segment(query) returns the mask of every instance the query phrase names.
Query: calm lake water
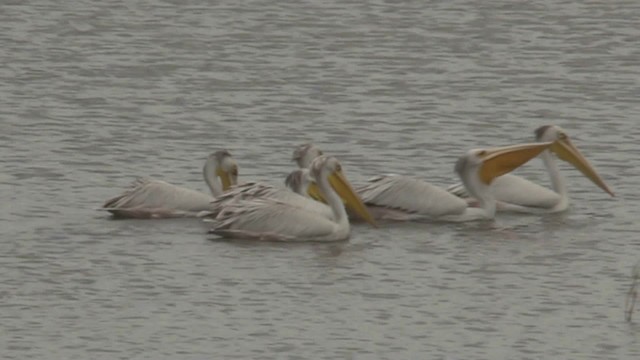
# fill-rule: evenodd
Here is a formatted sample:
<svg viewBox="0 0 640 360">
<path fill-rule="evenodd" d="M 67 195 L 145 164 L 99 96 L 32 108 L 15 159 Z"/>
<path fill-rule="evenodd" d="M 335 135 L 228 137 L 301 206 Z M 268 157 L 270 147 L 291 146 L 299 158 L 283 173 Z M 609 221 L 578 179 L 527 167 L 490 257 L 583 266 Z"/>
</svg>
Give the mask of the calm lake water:
<svg viewBox="0 0 640 360">
<path fill-rule="evenodd" d="M 622 314 L 632 266 L 639 261 L 638 182 L 640 175 L 640 3 L 633 1 L 369 1 L 53 1 L 5 1 L 0 7 L 0 229 L 0 351 L 6 359 L 640 359 L 640 312 L 627 324 Z M 199 220 L 115 221 L 94 209 L 142 174 L 204 191 L 201 168 L 208 153 L 226 147 L 239 162 L 241 179 L 280 183 L 294 165 L 290 160 L 293 147 L 308 140 L 340 158 L 353 183 L 380 173 L 412 174 L 443 186 L 456 182 L 452 164 L 470 148 L 532 141 L 534 128 L 546 124 L 562 125 L 617 195 L 612 199 L 565 163 L 561 166 L 570 186 L 572 205 L 567 213 L 542 216 L 500 215 L 495 223 L 451 224 L 397 224 L 374 229 L 356 224 L 350 241 L 336 244 L 286 244 L 214 241 Z M 518 171 L 535 181 L 550 183 L 539 159 Z"/>
</svg>

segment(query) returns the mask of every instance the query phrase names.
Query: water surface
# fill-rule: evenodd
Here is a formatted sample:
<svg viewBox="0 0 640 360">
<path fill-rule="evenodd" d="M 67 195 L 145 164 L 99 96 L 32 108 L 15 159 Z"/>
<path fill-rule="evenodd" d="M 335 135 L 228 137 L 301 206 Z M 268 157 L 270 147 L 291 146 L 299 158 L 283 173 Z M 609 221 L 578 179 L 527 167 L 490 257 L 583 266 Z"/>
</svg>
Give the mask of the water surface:
<svg viewBox="0 0 640 360">
<path fill-rule="evenodd" d="M 640 356 L 640 327 L 623 321 L 624 294 L 630 283 L 629 273 L 638 258 L 637 181 L 639 176 L 640 6 L 636 1 L 584 2 L 562 1 L 513 2 L 499 1 L 243 1 L 52 1 L 8 2 L 0 7 L 0 131 L 1 163 L 0 262 L 0 348 L 5 359 L 49 358 L 60 359 L 337 359 L 540 359 L 634 359 Z M 571 188 L 572 206 L 567 213 L 544 216 L 501 215 L 494 224 L 403 224 L 374 229 L 357 225 L 349 242 L 334 244 L 268 244 L 211 240 L 204 225 L 195 220 L 115 221 L 93 209 L 143 174 L 204 191 L 200 168 L 208 153 L 226 147 L 239 162 L 242 179 L 279 183 L 293 167 L 290 159 L 293 146 L 310 140 L 340 159 L 354 183 L 379 173 L 412 174 L 444 186 L 456 181 L 452 165 L 467 149 L 533 140 L 533 130 L 544 123 L 563 126 L 618 196 L 610 198 L 566 164 L 560 165 Z M 541 161 L 534 161 L 518 173 L 548 185 Z"/>
</svg>

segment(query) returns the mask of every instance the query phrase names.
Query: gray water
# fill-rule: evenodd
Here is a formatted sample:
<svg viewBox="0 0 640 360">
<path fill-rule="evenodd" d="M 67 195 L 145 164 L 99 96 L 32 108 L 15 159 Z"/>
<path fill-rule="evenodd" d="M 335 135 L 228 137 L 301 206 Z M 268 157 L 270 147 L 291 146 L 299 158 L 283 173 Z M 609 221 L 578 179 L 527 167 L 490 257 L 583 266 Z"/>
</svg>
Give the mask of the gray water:
<svg viewBox="0 0 640 360">
<path fill-rule="evenodd" d="M 633 359 L 640 357 L 640 313 L 631 324 L 624 321 L 624 298 L 633 265 L 640 260 L 637 213 L 640 142 L 640 4 L 636 1 L 371 1 L 40 1 L 4 1 L 0 7 L 0 236 L 0 351 L 3 359 Z M 241 179 L 280 183 L 294 165 L 290 160 L 293 147 L 309 140 L 339 158 L 353 183 L 380 173 L 415 174 L 443 187 L 455 181 L 453 163 L 470 148 L 532 141 L 534 128 L 546 124 L 562 125 L 617 195 L 612 199 L 567 164 L 560 165 L 570 187 L 572 206 L 566 213 L 549 215 L 499 215 L 495 223 L 389 225 L 378 229 L 356 224 L 349 242 L 333 244 L 286 244 L 215 241 L 198 220 L 115 221 L 95 209 L 141 174 L 204 191 L 200 168 L 208 153 L 226 147 L 239 162 Z M 540 160 L 534 160 L 518 172 L 540 183 L 549 184 Z"/>
</svg>

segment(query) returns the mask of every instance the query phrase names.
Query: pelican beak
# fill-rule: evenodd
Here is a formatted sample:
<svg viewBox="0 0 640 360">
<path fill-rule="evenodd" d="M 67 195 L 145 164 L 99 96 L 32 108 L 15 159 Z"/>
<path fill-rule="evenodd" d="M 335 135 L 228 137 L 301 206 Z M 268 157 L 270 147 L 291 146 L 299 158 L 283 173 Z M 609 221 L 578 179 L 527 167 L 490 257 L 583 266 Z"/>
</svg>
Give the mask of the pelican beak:
<svg viewBox="0 0 640 360">
<path fill-rule="evenodd" d="M 374 227 L 378 227 L 373 217 L 368 210 L 366 206 L 355 192 L 340 169 L 329 176 L 329 181 L 332 187 L 349 207 L 353 210 L 364 220 Z"/>
<path fill-rule="evenodd" d="M 571 164 L 588 178 L 601 189 L 613 197 L 614 194 L 608 187 L 582 154 L 571 142 L 567 136 L 563 139 L 559 139 L 551 145 L 550 150 L 556 154 L 561 159 Z"/>
<path fill-rule="evenodd" d="M 489 185 L 495 178 L 508 173 L 516 169 L 537 156 L 543 151 L 551 146 L 552 142 L 546 142 L 544 143 L 532 143 L 508 146 L 501 147 L 485 150 L 478 154 L 481 158 L 482 164 L 479 172 L 480 178 L 485 184 Z"/>
<path fill-rule="evenodd" d="M 222 185 L 223 191 L 227 191 L 231 186 L 236 185 L 237 181 L 237 168 L 233 167 L 231 171 L 228 172 L 220 168 L 219 167 L 216 171 L 216 175 L 220 178 Z"/>
<path fill-rule="evenodd" d="M 316 183 L 315 182 L 311 182 L 308 187 L 307 189 L 307 193 L 310 197 L 316 201 L 321 202 L 326 204 L 327 202 Z"/>
</svg>

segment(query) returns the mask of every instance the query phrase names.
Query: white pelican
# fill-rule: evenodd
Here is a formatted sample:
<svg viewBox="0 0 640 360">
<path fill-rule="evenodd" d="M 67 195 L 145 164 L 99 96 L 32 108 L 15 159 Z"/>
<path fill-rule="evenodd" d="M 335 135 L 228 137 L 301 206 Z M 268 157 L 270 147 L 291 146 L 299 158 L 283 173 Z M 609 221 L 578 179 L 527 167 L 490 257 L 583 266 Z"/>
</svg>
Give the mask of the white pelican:
<svg viewBox="0 0 640 360">
<path fill-rule="evenodd" d="M 222 195 L 212 200 L 209 209 L 198 214 L 198 217 L 207 218 L 214 218 L 227 206 L 231 203 L 241 200 L 269 199 L 299 207 L 306 207 L 307 210 L 316 212 L 327 218 L 332 218 L 333 214 L 330 208 L 324 204 L 319 202 L 310 203 L 308 200 L 314 197 L 322 199 L 319 193 L 319 189 L 311 177 L 308 169 L 298 169 L 289 174 L 285 180 L 286 188 L 258 182 L 248 182 L 234 186 Z"/>
<path fill-rule="evenodd" d="M 143 178 L 137 179 L 130 188 L 120 195 L 106 201 L 101 209 L 111 212 L 115 217 L 145 218 L 195 217 L 201 211 L 210 209 L 210 204 L 215 196 L 219 196 L 237 182 L 238 170 L 237 164 L 228 151 L 221 150 L 209 155 L 203 168 L 203 176 L 213 196 L 208 194 L 174 185 L 163 181 Z M 220 182 L 215 178 L 219 176 Z"/>
<path fill-rule="evenodd" d="M 495 179 L 491 186 L 492 191 L 498 203 L 498 211 L 508 211 L 530 213 L 550 213 L 563 211 L 567 209 L 569 205 L 568 191 L 564 179 L 559 170 L 554 157 L 551 153 L 555 153 L 560 159 L 570 163 L 600 188 L 612 196 L 614 195 L 595 170 L 569 139 L 563 129 L 558 126 L 548 125 L 535 129 L 536 141 L 553 141 L 553 145 L 547 150 L 543 151 L 540 155 L 550 176 L 553 191 L 518 176 L 509 174 L 501 176 Z M 468 195 L 459 183 L 447 189 L 453 193 L 466 199 Z M 467 201 L 473 202 L 472 198 Z"/>
<path fill-rule="evenodd" d="M 310 174 L 316 181 L 333 214 L 332 218 L 326 218 L 313 211 L 309 211 L 305 206 L 297 206 L 269 199 L 238 200 L 227 205 L 213 221 L 215 226 L 209 232 L 223 237 L 244 238 L 278 241 L 337 241 L 349 239 L 350 233 L 350 225 L 341 197 L 371 224 L 375 226 L 375 222 L 360 199 L 355 193 L 343 174 L 341 165 L 335 157 L 318 156 L 310 165 Z M 315 204 L 314 200 L 306 199 L 307 204 Z"/>
<path fill-rule="evenodd" d="M 419 179 L 400 175 L 381 175 L 368 180 L 367 184 L 355 188 L 357 192 L 375 219 L 381 220 L 404 221 L 435 219 L 450 221 L 464 221 L 494 218 L 496 209 L 496 202 L 488 188 L 492 180 L 517 168 L 539 154 L 551 145 L 551 142 L 507 146 L 484 150 L 472 150 L 458 160 L 455 169 L 465 185 L 479 200 L 481 208 L 469 207 L 466 201 L 441 188 Z M 313 144 L 306 144 L 295 150 L 299 159 L 309 158 L 303 151 L 317 149 Z M 300 167 L 304 162 L 298 162 Z"/>
</svg>

